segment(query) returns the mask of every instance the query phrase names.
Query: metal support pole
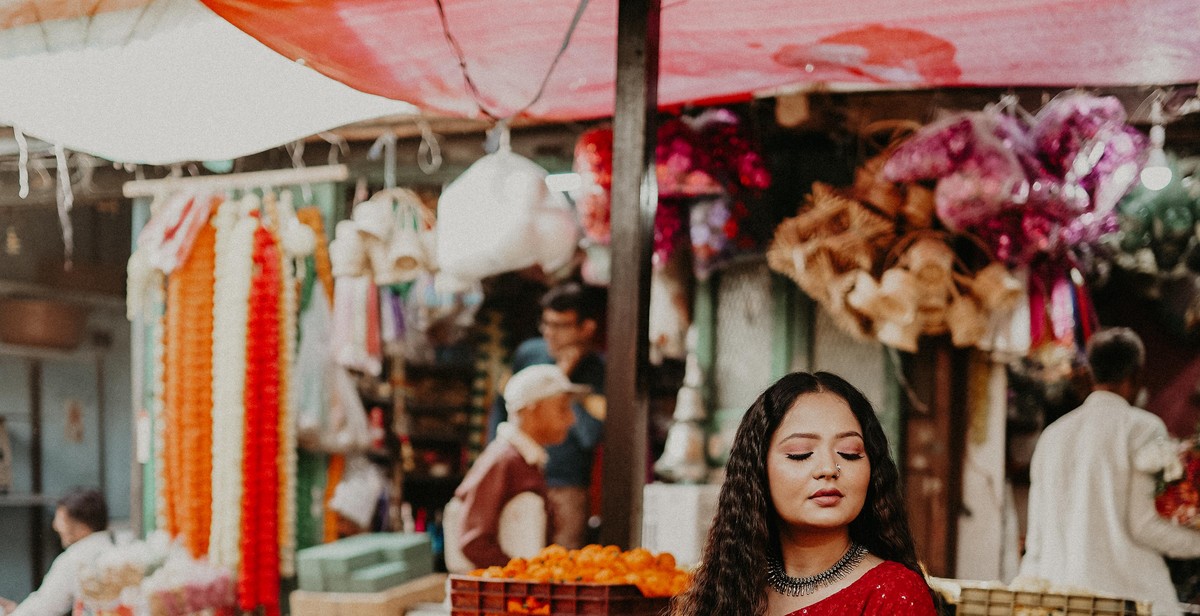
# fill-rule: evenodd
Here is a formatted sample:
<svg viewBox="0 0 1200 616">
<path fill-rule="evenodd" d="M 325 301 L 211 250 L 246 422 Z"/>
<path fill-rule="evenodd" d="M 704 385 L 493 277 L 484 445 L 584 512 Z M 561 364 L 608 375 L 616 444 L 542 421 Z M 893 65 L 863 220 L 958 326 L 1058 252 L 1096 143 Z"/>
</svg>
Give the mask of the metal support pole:
<svg viewBox="0 0 1200 616">
<path fill-rule="evenodd" d="M 44 573 L 44 547 L 43 530 L 45 510 L 41 503 L 46 502 L 43 483 L 42 446 L 42 363 L 40 359 L 28 359 L 28 381 L 31 431 L 29 451 L 31 467 L 31 491 L 39 503 L 31 509 L 30 530 L 32 577 L 32 588 L 38 588 L 41 584 Z"/>
<path fill-rule="evenodd" d="M 642 491 L 647 475 L 648 404 L 645 372 L 647 367 L 649 286 L 654 219 L 657 203 L 657 188 L 654 162 L 661 0 L 620 0 L 618 14 L 616 94 L 614 125 L 612 203 L 612 276 L 608 298 L 608 334 L 606 383 L 607 409 L 604 464 L 601 541 L 627 548 L 640 543 Z"/>
<path fill-rule="evenodd" d="M 101 350 L 96 353 L 95 365 L 96 375 L 97 413 L 98 473 L 98 489 L 105 498 L 109 499 L 107 488 L 107 432 L 106 377 L 105 369 L 106 353 Z"/>
</svg>

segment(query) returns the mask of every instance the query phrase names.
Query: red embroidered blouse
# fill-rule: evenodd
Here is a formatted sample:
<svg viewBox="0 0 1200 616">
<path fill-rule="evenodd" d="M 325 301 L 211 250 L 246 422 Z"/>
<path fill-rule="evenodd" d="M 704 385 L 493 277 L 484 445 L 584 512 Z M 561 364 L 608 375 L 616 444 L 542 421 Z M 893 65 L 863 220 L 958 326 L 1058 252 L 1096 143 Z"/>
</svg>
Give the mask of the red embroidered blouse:
<svg viewBox="0 0 1200 616">
<path fill-rule="evenodd" d="M 859 579 L 843 590 L 818 602 L 790 613 L 786 616 L 937 616 L 928 587 L 923 579 L 913 571 L 894 561 L 884 561 L 868 571 Z"/>
</svg>

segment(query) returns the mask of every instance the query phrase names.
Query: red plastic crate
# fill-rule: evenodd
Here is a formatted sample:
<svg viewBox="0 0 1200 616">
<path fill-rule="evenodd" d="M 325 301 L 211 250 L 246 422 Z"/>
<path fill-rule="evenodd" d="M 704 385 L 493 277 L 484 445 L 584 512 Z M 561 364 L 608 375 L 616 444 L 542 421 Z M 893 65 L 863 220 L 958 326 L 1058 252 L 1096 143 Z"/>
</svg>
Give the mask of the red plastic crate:
<svg viewBox="0 0 1200 616">
<path fill-rule="evenodd" d="M 552 584 L 527 581 L 490 579 L 467 576 L 451 575 L 450 581 L 451 616 L 498 616 L 512 614 L 531 614 L 541 616 L 593 615 L 632 616 L 665 616 L 669 611 L 670 597 L 645 598 L 637 587 L 632 585 L 610 585 L 575 583 Z"/>
</svg>

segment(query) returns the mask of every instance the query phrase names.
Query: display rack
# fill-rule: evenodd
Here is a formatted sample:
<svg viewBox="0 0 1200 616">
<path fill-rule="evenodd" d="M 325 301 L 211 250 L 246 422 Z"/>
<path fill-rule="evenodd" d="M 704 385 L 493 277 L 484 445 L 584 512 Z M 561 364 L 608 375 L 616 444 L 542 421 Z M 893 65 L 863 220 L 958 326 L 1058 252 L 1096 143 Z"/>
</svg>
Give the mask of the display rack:
<svg viewBox="0 0 1200 616">
<path fill-rule="evenodd" d="M 475 373 L 474 365 L 467 362 L 406 363 L 403 372 L 403 408 L 408 428 L 407 436 L 413 450 L 413 468 L 404 478 L 404 500 L 412 506 L 415 512 L 424 509 L 431 521 L 450 499 L 465 473 L 468 463 L 468 435 L 470 427 L 471 389 Z"/>
</svg>

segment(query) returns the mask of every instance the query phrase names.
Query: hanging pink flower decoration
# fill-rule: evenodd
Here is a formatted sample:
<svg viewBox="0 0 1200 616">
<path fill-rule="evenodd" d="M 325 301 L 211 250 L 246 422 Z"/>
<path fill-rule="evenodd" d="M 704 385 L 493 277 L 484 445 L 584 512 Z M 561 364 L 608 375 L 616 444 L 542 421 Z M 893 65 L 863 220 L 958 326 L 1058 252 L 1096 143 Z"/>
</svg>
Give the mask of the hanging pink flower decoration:
<svg viewBox="0 0 1200 616">
<path fill-rule="evenodd" d="M 745 132 L 737 115 L 726 109 L 711 109 L 693 118 L 675 118 L 661 124 L 657 131 L 656 168 L 660 198 L 659 213 L 656 217 L 654 263 L 664 264 L 679 243 L 680 233 L 692 218 L 679 211 L 663 211 L 684 206 L 674 200 L 727 194 L 735 200 L 735 206 L 722 205 L 727 219 L 720 224 L 720 233 L 725 239 L 715 256 L 706 254 L 712 247 L 707 239 L 693 240 L 693 246 L 708 246 L 698 258 L 705 261 L 727 254 L 731 245 L 742 246 L 747 242 L 738 233 L 741 221 L 749 212 L 742 203 L 747 196 L 753 196 L 770 186 L 771 176 L 761 155 Z M 595 243 L 606 244 L 611 241 L 611 205 L 612 133 L 608 127 L 585 132 L 576 145 L 575 170 L 583 176 L 584 184 L 575 196 L 585 234 Z"/>
<path fill-rule="evenodd" d="M 1052 101 L 1028 124 L 1018 117 L 993 110 L 955 114 L 926 127 L 898 147 L 883 169 L 890 181 L 936 180 L 935 201 L 938 218 L 951 230 L 976 233 L 1002 260 L 1014 265 L 1042 258 L 1058 258 L 1077 248 L 1085 249 L 1114 228 L 1113 208 L 1133 186 L 1146 157 L 1146 139 L 1140 132 L 1125 124 L 1125 112 L 1116 98 L 1073 94 Z"/>
</svg>

